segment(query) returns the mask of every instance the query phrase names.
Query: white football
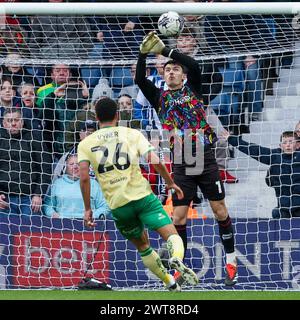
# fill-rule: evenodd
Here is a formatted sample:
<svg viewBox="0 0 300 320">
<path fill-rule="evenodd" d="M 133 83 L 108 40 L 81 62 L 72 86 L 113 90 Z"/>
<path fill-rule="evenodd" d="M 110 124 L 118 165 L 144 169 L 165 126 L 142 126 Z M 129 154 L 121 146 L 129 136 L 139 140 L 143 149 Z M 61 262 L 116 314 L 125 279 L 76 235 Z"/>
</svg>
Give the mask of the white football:
<svg viewBox="0 0 300 320">
<path fill-rule="evenodd" d="M 167 37 L 177 36 L 180 34 L 184 27 L 184 19 L 178 13 L 173 11 L 170 11 L 166 13 L 163 13 L 160 17 L 158 21 L 158 28 L 161 34 Z"/>
</svg>

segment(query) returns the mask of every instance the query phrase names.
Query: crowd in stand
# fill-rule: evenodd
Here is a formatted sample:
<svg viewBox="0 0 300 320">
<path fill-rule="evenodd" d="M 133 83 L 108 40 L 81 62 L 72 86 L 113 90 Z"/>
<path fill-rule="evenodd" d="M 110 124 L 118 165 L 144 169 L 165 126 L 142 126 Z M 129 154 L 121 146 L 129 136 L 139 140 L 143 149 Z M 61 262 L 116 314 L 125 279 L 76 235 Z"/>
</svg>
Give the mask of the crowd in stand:
<svg viewBox="0 0 300 320">
<path fill-rule="evenodd" d="M 22 213 L 26 215 L 43 213 L 50 217 L 82 217 L 83 207 L 80 198 L 76 149 L 79 142 L 88 134 L 97 128 L 93 107 L 96 101 L 104 97 L 117 99 L 120 110 L 120 124 L 144 130 L 149 133 L 153 129 L 160 130 L 160 124 L 156 113 L 134 83 L 135 65 L 140 43 L 147 32 L 157 28 L 157 19 L 143 16 L 108 17 L 104 16 L 31 16 L 25 17 L 5 16 L 0 32 L 0 55 L 5 61 L 1 67 L 0 98 L 0 212 Z M 185 16 L 185 29 L 177 39 L 161 39 L 179 50 L 198 59 L 201 67 L 204 103 L 211 113 L 216 113 L 223 127 L 233 134 L 247 133 L 249 122 L 261 120 L 264 96 L 271 85 L 268 81 L 276 81 L 274 59 L 282 65 L 291 66 L 292 54 L 269 54 L 268 50 L 291 45 L 293 36 L 289 19 L 282 26 L 279 21 L 282 17 L 232 15 L 228 16 Z M 220 140 L 215 147 L 221 178 L 228 183 L 237 183 L 237 179 L 226 170 L 226 161 L 233 152 L 228 143 Z M 94 64 L 78 66 L 61 62 L 50 65 L 44 63 L 31 65 L 20 63 L 24 57 L 44 61 L 51 59 L 65 60 L 82 59 L 106 61 L 100 65 Z M 161 75 L 164 58 L 152 56 L 156 63 L 150 63 L 147 70 L 149 78 L 158 88 L 165 85 Z M 92 189 L 94 209 L 100 214 L 109 212 L 98 183 L 93 179 Z M 142 165 L 144 174 L 152 183 L 154 188 L 163 184 L 149 166 Z M 109 62 L 124 59 L 131 61 L 130 65 L 116 65 Z M 165 200 L 165 192 L 158 189 L 154 191 Z M 204 59 L 217 54 L 222 58 Z M 63 0 L 49 0 L 49 2 L 67 2 Z M 224 58 L 224 54 L 230 54 L 231 58 Z M 66 200 L 71 193 L 73 199 Z M 263 55 L 255 55 L 259 50 Z"/>
</svg>

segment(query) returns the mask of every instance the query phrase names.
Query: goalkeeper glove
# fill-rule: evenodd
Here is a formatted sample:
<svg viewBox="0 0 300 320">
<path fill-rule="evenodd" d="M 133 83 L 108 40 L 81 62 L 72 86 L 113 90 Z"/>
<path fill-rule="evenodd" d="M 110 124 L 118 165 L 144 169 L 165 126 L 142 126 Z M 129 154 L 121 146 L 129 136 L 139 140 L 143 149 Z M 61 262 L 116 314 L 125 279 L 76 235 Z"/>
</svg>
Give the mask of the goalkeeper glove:
<svg viewBox="0 0 300 320">
<path fill-rule="evenodd" d="M 140 46 L 140 51 L 142 54 L 153 53 L 157 54 L 161 54 L 163 49 L 165 48 L 165 45 L 156 33 L 157 32 L 152 31 L 145 37 Z"/>
</svg>

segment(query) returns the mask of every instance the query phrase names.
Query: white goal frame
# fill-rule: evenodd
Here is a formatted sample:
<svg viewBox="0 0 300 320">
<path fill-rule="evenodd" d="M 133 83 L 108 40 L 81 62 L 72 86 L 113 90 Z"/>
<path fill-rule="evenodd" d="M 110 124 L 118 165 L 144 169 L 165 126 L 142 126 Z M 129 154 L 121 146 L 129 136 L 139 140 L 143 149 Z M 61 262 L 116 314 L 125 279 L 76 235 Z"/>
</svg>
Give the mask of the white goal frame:
<svg viewBox="0 0 300 320">
<path fill-rule="evenodd" d="M 255 3 L 251 2 L 235 3 L 157 3 L 139 3 L 138 7 L 135 3 L 130 2 L 102 3 L 46 3 L 35 3 L 26 2 L 22 3 L 0 3 L 0 13 L 23 15 L 29 14 L 38 15 L 61 14 L 83 15 L 94 14 L 118 15 L 137 14 L 160 14 L 169 11 L 175 11 L 181 14 L 237 14 L 296 14 L 300 13 L 300 2 L 280 2 L 272 3 L 272 5 L 268 2 Z"/>
<path fill-rule="evenodd" d="M 275 221 L 270 219 L 260 220 L 242 219 L 234 219 L 233 224 L 240 236 L 236 239 L 240 246 L 237 251 L 239 261 L 245 271 L 238 289 L 247 290 L 256 289 L 293 290 L 300 290 L 299 276 L 300 264 L 292 265 L 290 260 L 300 263 L 300 259 L 296 257 L 300 247 L 300 238 L 295 233 L 300 230 L 300 223 L 296 221 Z M 200 15 L 221 15 L 240 14 L 295 15 L 293 22 L 294 29 L 300 29 L 300 2 L 279 2 L 270 4 L 269 2 L 255 3 L 251 2 L 235 3 L 138 3 L 125 2 L 107 3 L 34 3 L 27 2 L 23 3 L 0 3 L 0 15 L 81 15 L 159 15 L 168 11 L 175 11 L 182 15 L 191 14 Z M 88 234 L 86 239 L 78 236 L 86 231 L 78 221 L 74 223 L 75 228 L 71 229 L 69 224 L 53 222 L 44 224 L 41 217 L 35 217 L 33 221 L 34 231 L 31 230 L 31 226 L 25 226 L 24 235 L 18 233 L 17 220 L 13 220 L 13 234 L 14 240 L 25 251 L 17 254 L 22 257 L 36 250 L 44 254 L 42 248 L 34 247 L 28 240 L 32 235 L 37 238 L 44 228 L 58 231 L 56 236 L 62 236 L 61 228 L 73 232 L 79 237 L 67 241 L 79 243 L 81 247 L 77 250 L 87 250 L 90 256 L 99 250 L 94 245 L 99 239 L 99 234 L 104 235 L 100 250 L 104 263 L 104 268 L 111 264 L 117 264 L 104 275 L 117 287 L 153 289 L 162 289 L 144 268 L 141 260 L 132 245 L 121 238 L 114 229 L 113 221 L 109 220 L 106 225 L 108 233 L 97 230 Z M 208 238 L 214 239 L 218 232 L 215 220 L 211 219 L 197 219 L 200 221 L 192 221 L 188 228 L 196 231 L 189 240 L 189 249 L 192 254 L 187 258 L 189 264 L 195 264 L 200 278 L 200 286 L 195 290 L 210 289 L 224 289 L 223 282 L 224 275 L 222 246 L 215 240 L 208 240 Z M 135 264 L 136 270 L 130 270 L 136 278 L 132 279 L 127 278 L 126 270 L 118 266 L 119 261 L 114 251 L 124 252 L 125 259 Z M 0 289 L 5 287 L 5 273 L 8 268 L 1 265 L 1 256 L 8 255 L 0 240 Z M 161 242 L 157 235 L 150 234 L 154 249 L 160 248 Z M 208 272 L 213 272 L 214 278 L 210 277 L 210 282 L 206 282 L 201 279 Z M 2 224 L 10 225 L 10 218 L 0 218 L 0 235 Z M 275 271 L 283 284 L 279 285 L 272 277 L 272 269 Z M 279 231 L 292 228 L 289 237 L 281 236 Z M 87 64 L 102 66 L 105 62 L 95 59 Z M 271 250 L 275 250 L 274 261 L 269 262 L 267 255 Z M 55 255 L 58 261 L 64 248 L 57 247 Z M 119 240 L 127 249 L 118 249 L 116 244 Z M 107 249 L 105 243 L 106 239 L 111 240 L 111 248 Z M 65 247 L 65 252 L 73 254 L 76 250 Z M 41 64 L 52 64 L 52 62 L 40 59 Z M 23 58 L 22 63 L 35 60 Z M 31 268 L 30 263 L 26 259 L 26 267 Z M 7 287 L 15 288 L 11 281 Z M 82 259 L 83 264 L 89 264 L 87 260 Z M 279 234 L 278 238 L 274 237 L 275 231 Z M 109 238 L 109 232 L 114 235 Z M 71 61 L 76 64 L 76 59 Z M 208 228 L 210 233 L 206 235 Z M 39 272 L 33 268 L 33 272 Z M 1 63 L 4 58 L 0 58 Z M 219 281 L 218 285 L 214 281 Z"/>
</svg>

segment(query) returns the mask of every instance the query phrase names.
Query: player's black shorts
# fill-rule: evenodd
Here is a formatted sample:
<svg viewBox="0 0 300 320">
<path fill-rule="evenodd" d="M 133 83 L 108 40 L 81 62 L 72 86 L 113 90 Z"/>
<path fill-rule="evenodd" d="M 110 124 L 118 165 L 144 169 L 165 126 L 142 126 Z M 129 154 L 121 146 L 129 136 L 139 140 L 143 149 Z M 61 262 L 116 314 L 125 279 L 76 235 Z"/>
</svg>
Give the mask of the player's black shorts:
<svg viewBox="0 0 300 320">
<path fill-rule="evenodd" d="M 217 201 L 225 199 L 225 192 L 223 183 L 221 179 L 220 179 L 218 166 L 215 160 L 210 157 L 208 159 L 206 158 L 205 164 L 203 172 L 199 175 L 186 175 L 186 168 L 182 167 L 178 167 L 174 165 L 173 169 L 174 173 L 174 182 L 183 190 L 184 194 L 184 198 L 181 200 L 178 199 L 176 194 L 172 195 L 173 206 L 189 205 L 194 198 L 197 194 L 197 187 L 199 187 L 205 198 L 212 201 Z"/>
</svg>

